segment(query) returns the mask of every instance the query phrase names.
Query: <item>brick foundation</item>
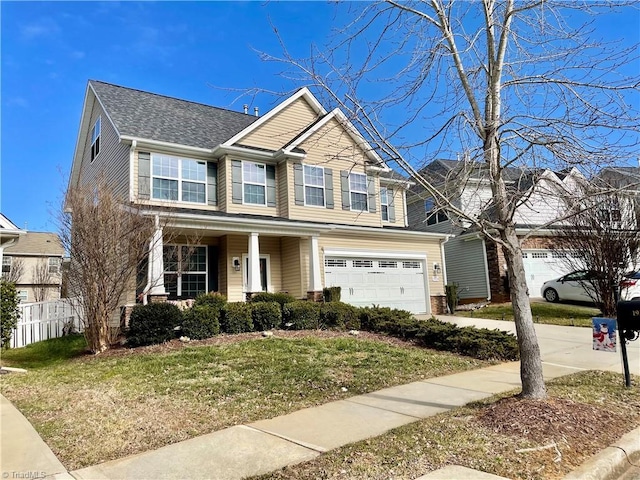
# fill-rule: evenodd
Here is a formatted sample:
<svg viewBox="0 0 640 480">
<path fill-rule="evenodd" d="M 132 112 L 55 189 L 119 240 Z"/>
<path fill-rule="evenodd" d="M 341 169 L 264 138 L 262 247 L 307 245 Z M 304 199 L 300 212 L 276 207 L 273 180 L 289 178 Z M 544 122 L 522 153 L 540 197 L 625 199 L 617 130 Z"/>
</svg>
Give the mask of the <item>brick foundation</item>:
<svg viewBox="0 0 640 480">
<path fill-rule="evenodd" d="M 430 296 L 431 312 L 433 314 L 443 314 L 447 313 L 447 308 L 446 297 L 447 296 L 443 295 Z"/>
<path fill-rule="evenodd" d="M 321 291 L 308 291 L 307 294 L 307 300 L 315 302 L 322 302 L 323 300 L 323 292 Z"/>
<path fill-rule="evenodd" d="M 129 322 L 132 311 L 135 305 L 125 305 L 120 307 L 120 330 L 125 331 L 129 326 Z"/>
</svg>

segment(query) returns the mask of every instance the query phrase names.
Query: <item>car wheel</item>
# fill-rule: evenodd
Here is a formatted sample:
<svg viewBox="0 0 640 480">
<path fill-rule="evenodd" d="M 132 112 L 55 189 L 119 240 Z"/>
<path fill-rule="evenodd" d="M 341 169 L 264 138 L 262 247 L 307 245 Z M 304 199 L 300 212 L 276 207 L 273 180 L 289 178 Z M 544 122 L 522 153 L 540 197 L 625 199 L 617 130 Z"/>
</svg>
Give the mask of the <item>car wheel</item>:
<svg viewBox="0 0 640 480">
<path fill-rule="evenodd" d="M 556 290 L 552 288 L 547 288 L 544 293 L 544 297 L 546 301 L 554 303 L 559 301 L 559 297 L 557 292 Z"/>
</svg>

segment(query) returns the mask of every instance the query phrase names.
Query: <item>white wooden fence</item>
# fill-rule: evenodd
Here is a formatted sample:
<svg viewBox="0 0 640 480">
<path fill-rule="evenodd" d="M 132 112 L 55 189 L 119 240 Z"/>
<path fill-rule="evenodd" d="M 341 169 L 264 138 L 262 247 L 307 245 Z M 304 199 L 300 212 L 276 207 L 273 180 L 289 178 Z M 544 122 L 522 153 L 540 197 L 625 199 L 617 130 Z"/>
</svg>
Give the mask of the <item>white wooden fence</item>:
<svg viewBox="0 0 640 480">
<path fill-rule="evenodd" d="M 60 337 L 71 332 L 82 332 L 83 324 L 81 316 L 82 312 L 76 299 L 65 299 L 61 300 L 20 304 L 19 308 L 20 316 L 18 320 L 17 328 L 12 331 L 11 348 L 19 348 L 40 341 Z"/>
</svg>

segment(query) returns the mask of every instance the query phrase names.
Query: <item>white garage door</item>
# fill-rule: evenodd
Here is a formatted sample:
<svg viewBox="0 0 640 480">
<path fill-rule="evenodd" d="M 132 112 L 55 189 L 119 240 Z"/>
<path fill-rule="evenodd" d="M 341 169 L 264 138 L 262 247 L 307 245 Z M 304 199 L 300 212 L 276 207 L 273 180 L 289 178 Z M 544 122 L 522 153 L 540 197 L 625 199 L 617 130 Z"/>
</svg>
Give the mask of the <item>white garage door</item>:
<svg viewBox="0 0 640 480">
<path fill-rule="evenodd" d="M 529 291 L 530 297 L 540 297 L 542 284 L 549 280 L 555 279 L 571 271 L 563 262 L 561 258 L 557 258 L 551 250 L 523 250 L 523 258 L 524 266 L 527 278 L 527 284 Z"/>
<path fill-rule="evenodd" d="M 376 305 L 407 310 L 416 313 L 427 313 L 425 282 L 422 260 L 403 259 L 367 258 L 335 257 L 325 257 L 325 283 L 326 287 L 335 286 L 341 286 L 341 301 L 357 306 L 367 306 Z"/>
</svg>

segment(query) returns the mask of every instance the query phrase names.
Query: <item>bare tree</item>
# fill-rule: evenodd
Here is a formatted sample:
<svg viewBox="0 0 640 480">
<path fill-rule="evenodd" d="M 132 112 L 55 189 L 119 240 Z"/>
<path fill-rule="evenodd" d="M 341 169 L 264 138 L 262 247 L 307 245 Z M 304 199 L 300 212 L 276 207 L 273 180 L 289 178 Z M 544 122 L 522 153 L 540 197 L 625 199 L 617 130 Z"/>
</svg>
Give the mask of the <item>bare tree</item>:
<svg viewBox="0 0 640 480">
<path fill-rule="evenodd" d="M 564 264 L 571 270 L 587 270 L 585 278 L 578 280 L 590 297 L 606 316 L 615 316 L 617 312 L 616 301 L 616 290 L 625 273 L 638 267 L 640 260 L 640 232 L 638 219 L 637 200 L 631 190 L 622 190 L 619 185 L 607 186 L 599 182 L 584 186 L 588 191 L 579 198 L 574 199 L 571 203 L 576 212 L 561 228 L 556 242 L 556 256 L 561 257 Z"/>
<path fill-rule="evenodd" d="M 109 321 L 122 303 L 125 292 L 135 288 L 136 272 L 147 255 L 150 240 L 155 228 L 152 218 L 144 216 L 140 206 L 123 203 L 105 181 L 103 177 L 99 177 L 94 186 L 70 188 L 66 196 L 66 208 L 60 215 L 60 238 L 71 257 L 68 275 L 68 289 L 71 296 L 77 296 L 84 313 L 84 332 L 89 349 L 95 353 L 103 352 L 110 347 L 114 335 Z"/>
<path fill-rule="evenodd" d="M 354 14 L 337 18 L 351 18 L 326 49 L 312 48 L 311 58 L 299 59 L 290 54 L 281 38 L 282 55 L 261 54 L 264 60 L 283 62 L 287 71 L 281 74 L 314 89 L 326 104 L 337 105 L 366 136 L 375 150 L 385 159 L 400 166 L 449 213 L 467 221 L 502 248 L 506 261 L 521 359 L 522 397 L 539 398 L 546 397 L 540 353 L 531 314 L 521 247 L 514 218 L 517 209 L 528 201 L 527 195 L 514 195 L 514 186 L 537 178 L 509 179 L 507 175 L 508 167 L 523 167 L 522 172 L 549 167 L 560 169 L 571 165 L 586 169 L 630 157 L 638 142 L 638 73 L 630 66 L 637 57 L 637 46 L 627 48 L 593 41 L 587 15 L 615 6 L 612 2 L 569 2 L 549 0 L 484 0 L 470 3 L 441 0 L 398 2 L 391 0 L 368 4 L 356 3 L 344 6 Z M 415 170 L 422 162 L 438 157 L 455 158 L 460 151 L 487 170 L 492 216 L 470 215 Z M 585 23 L 571 26 L 567 20 L 574 9 Z"/>
<path fill-rule="evenodd" d="M 24 263 L 24 259 L 20 257 L 12 256 L 11 259 L 11 265 L 9 271 L 2 274 L 3 279 L 9 282 L 16 284 L 20 283 L 21 278 L 23 277 L 25 268 Z"/>
<path fill-rule="evenodd" d="M 53 279 L 53 277 L 49 270 L 48 260 L 44 259 L 40 259 L 32 269 L 32 278 L 34 297 L 35 302 L 41 302 L 46 300 L 48 296 L 48 292 Z"/>
</svg>

